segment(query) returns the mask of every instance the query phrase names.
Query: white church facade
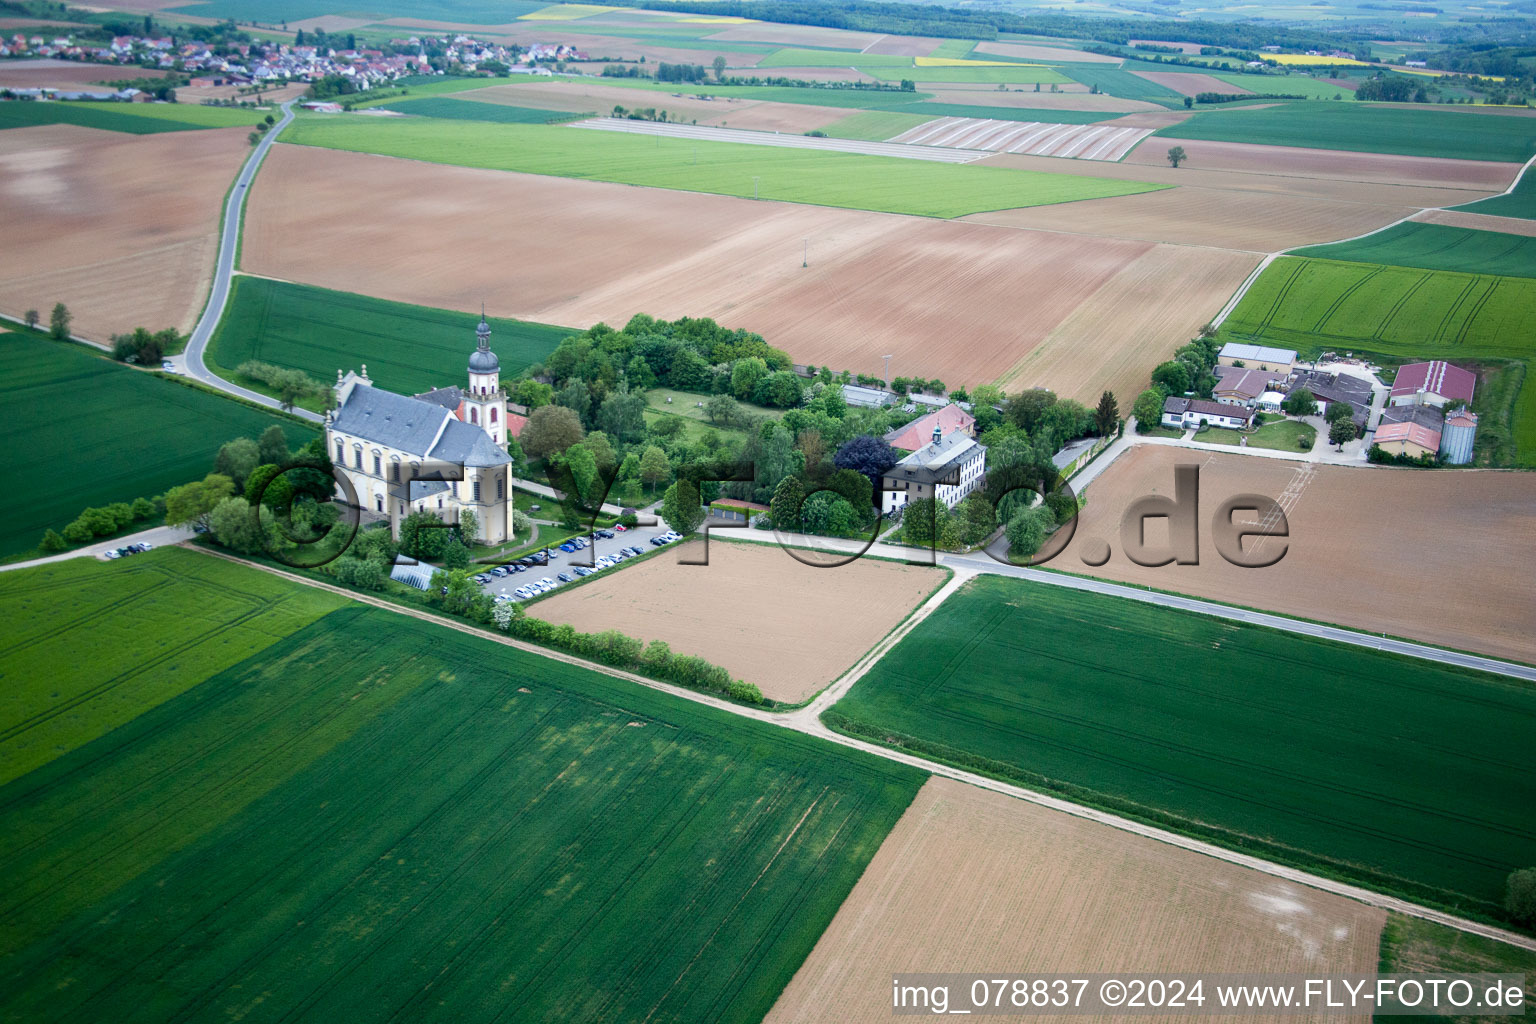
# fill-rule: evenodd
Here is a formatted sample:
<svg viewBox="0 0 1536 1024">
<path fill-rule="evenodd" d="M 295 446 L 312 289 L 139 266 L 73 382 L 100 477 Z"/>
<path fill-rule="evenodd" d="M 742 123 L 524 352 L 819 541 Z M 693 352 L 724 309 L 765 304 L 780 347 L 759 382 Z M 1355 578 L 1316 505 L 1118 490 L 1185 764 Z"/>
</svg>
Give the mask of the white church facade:
<svg viewBox="0 0 1536 1024">
<path fill-rule="evenodd" d="M 396 538 L 401 521 L 412 512 L 431 511 L 450 524 L 458 522 L 462 510 L 474 511 L 477 523 L 475 542 L 498 545 L 512 539 L 513 482 L 511 460 L 507 453 L 507 399 L 499 384 L 499 360 L 489 347 L 489 328 L 483 316 L 477 330 L 477 347 L 468 360 L 468 388 L 446 387 L 409 397 L 375 387 L 364 364 L 359 372 L 338 373 L 335 408 L 326 416 L 326 447 L 336 468 L 345 474 L 363 514 L 387 519 Z"/>
</svg>

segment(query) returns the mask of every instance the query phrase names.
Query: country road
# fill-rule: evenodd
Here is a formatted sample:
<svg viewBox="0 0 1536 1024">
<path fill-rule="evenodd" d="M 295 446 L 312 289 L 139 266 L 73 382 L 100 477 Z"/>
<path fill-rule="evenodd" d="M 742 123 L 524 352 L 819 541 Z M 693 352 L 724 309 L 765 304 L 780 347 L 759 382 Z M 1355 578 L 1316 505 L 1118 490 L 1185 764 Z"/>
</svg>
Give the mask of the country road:
<svg viewBox="0 0 1536 1024">
<path fill-rule="evenodd" d="M 259 141 L 238 175 L 225 203 L 217 262 L 208 301 L 193 331 L 183 354 L 172 362 L 184 368 L 187 376 L 229 394 L 275 409 L 283 408 L 276 399 L 236 385 L 213 373 L 206 365 L 204 352 L 224 313 L 238 254 L 246 195 L 263 160 L 279 134 L 293 120 L 292 99 L 281 106 L 282 117 Z M 313 422 L 322 422 L 323 417 L 307 410 L 295 408 L 292 414 Z"/>
</svg>

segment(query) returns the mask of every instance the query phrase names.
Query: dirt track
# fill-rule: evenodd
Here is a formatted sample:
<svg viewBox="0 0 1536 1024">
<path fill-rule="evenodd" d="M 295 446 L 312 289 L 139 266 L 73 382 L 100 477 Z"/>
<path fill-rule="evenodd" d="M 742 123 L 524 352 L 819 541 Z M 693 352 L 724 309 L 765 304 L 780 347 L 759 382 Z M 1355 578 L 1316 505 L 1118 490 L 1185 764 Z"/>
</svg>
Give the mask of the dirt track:
<svg viewBox="0 0 1536 1024">
<path fill-rule="evenodd" d="M 64 124 L 0 131 L 0 223 L 6 224 L 6 244 L 0 248 L 0 308 L 16 316 L 34 307 L 46 318 L 54 302 L 63 301 L 73 313 L 73 332 L 100 341 L 134 327 L 190 329 L 206 296 L 213 268 L 222 200 L 249 148 L 243 128 L 131 135 Z"/>
<path fill-rule="evenodd" d="M 1536 662 L 1536 592 L 1530 585 L 1529 566 L 1536 564 L 1536 473 L 1307 467 L 1311 464 L 1143 444 L 1124 455 L 1092 483 L 1073 543 L 1050 567 L 1341 625 L 1524 662 Z M 1128 503 L 1145 494 L 1172 494 L 1173 467 L 1181 462 L 1200 466 L 1201 564 L 1146 568 L 1129 562 L 1120 548 L 1120 520 Z M 1274 567 L 1244 570 L 1221 559 L 1210 539 L 1210 520 L 1223 500 L 1247 492 L 1275 498 L 1285 507 L 1291 535 L 1284 558 Z M 1098 570 L 1083 565 L 1077 551 L 1085 538 L 1108 539 L 1115 554 Z M 1167 533 L 1154 519 L 1148 525 L 1149 542 Z"/>
<path fill-rule="evenodd" d="M 633 637 L 667 642 L 675 653 L 698 655 L 759 686 L 768 698 L 794 703 L 810 697 L 840 675 L 946 579 L 942 570 L 864 559 L 833 571 L 807 566 L 773 545 L 711 543 L 708 566 L 678 565 L 678 557 L 702 558 L 702 540 L 671 548 L 641 564 L 539 602 L 529 614 L 588 633 L 614 628 Z"/>
<path fill-rule="evenodd" d="M 1265 972 L 1368 973 L 1375 970 L 1383 912 L 1251 871 L 937 777 L 927 782 L 766 1018 L 767 1024 L 864 1024 L 891 1020 L 891 975 L 902 972 Z M 1284 1021 L 1353 1019 L 1320 1016 L 1273 1018 Z M 988 1020 L 1032 1021 L 1040 1017 L 1008 1016 Z"/>
</svg>

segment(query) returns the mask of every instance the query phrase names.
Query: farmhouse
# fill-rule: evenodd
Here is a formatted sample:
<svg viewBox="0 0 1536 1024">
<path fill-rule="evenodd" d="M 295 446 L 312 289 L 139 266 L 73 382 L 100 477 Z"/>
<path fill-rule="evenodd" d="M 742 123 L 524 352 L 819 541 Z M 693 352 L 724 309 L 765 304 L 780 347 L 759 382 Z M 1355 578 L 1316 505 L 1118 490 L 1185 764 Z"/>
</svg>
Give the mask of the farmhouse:
<svg viewBox="0 0 1536 1024">
<path fill-rule="evenodd" d="M 1390 406 L 1383 410 L 1381 421 L 1374 438 L 1375 443 L 1391 454 L 1409 456 L 1438 455 L 1449 464 L 1463 464 L 1471 462 L 1478 418 L 1466 409 L 1457 409 L 1448 418 L 1434 405 Z"/>
<path fill-rule="evenodd" d="M 985 475 L 985 448 L 960 428 L 945 435 L 937 426 L 932 430 L 930 443 L 911 453 L 886 472 L 882 485 L 882 509 L 887 514 L 903 508 L 912 500 L 936 497 L 951 509 L 980 485 Z"/>
<path fill-rule="evenodd" d="M 885 434 L 884 438 L 892 447 L 902 451 L 914 452 L 929 443 L 935 429 L 939 430 L 942 436 L 947 436 L 951 431 L 960 430 L 970 437 L 975 437 L 975 418 L 956 404 L 950 404 Z"/>
<path fill-rule="evenodd" d="M 512 537 L 512 463 L 503 445 L 507 418 L 505 395 L 499 384 L 499 360 L 489 348 L 489 327 L 483 318 L 477 330 L 477 347 L 468 360 L 468 388 L 438 388 L 411 398 L 374 387 L 364 365 L 360 372 L 338 373 L 336 408 L 326 416 L 326 445 L 336 467 L 345 474 L 363 514 L 387 519 L 397 538 L 401 520 L 412 512 L 431 511 L 447 522 L 457 523 L 463 509 L 475 512 L 478 543 L 501 543 Z"/>
<path fill-rule="evenodd" d="M 1220 365 L 1215 368 L 1219 379 L 1212 392 L 1214 399 L 1219 403 L 1253 408 L 1263 394 L 1270 390 L 1275 381 L 1282 379 L 1285 375 L 1277 372 Z"/>
<path fill-rule="evenodd" d="M 1197 427 L 1203 424 L 1239 429 L 1245 429 L 1251 424 L 1254 414 L 1251 409 L 1209 400 L 1172 397 L 1165 400 L 1161 421 L 1164 426 L 1175 428 Z"/>
<path fill-rule="evenodd" d="M 1289 392 L 1303 387 L 1311 392 L 1318 401 L 1318 414 L 1326 414 L 1330 406 L 1338 402 L 1351 406 L 1353 422 L 1363 431 L 1372 406 L 1373 389 L 1367 381 L 1349 374 L 1325 373 L 1313 370 L 1300 370 L 1293 374 L 1289 383 Z"/>
<path fill-rule="evenodd" d="M 1284 349 L 1232 342 L 1223 346 L 1218 355 L 1218 364 L 1222 366 L 1236 366 L 1240 364 L 1244 368 L 1274 371 L 1282 375 L 1289 374 L 1294 367 L 1297 355 L 1295 350 Z"/>
<path fill-rule="evenodd" d="M 1472 372 L 1443 361 L 1436 360 L 1405 365 L 1400 368 L 1393 383 L 1389 400 L 1392 406 L 1401 406 L 1426 404 L 1442 408 L 1450 401 L 1472 402 L 1476 378 Z"/>
</svg>

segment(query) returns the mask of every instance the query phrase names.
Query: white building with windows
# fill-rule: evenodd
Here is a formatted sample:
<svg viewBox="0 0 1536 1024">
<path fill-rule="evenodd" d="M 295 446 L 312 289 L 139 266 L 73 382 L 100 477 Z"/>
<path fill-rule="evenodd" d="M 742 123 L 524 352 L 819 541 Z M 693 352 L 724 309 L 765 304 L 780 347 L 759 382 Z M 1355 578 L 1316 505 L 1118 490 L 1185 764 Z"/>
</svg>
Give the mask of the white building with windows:
<svg viewBox="0 0 1536 1024">
<path fill-rule="evenodd" d="M 360 372 L 338 373 L 335 409 L 326 416 L 326 445 L 335 466 L 344 473 L 364 514 L 387 519 L 397 538 L 401 519 L 415 511 L 432 511 L 449 524 L 458 522 L 461 510 L 473 510 L 477 520 L 476 542 L 495 545 L 512 539 L 513 479 L 507 449 L 507 399 L 499 384 L 499 360 L 489 347 L 489 328 L 483 317 L 477 331 L 477 347 L 468 361 L 468 388 L 445 387 L 415 396 L 400 395 L 375 387 L 364 364 Z"/>
<path fill-rule="evenodd" d="M 935 425 L 930 443 L 907 456 L 885 473 L 882 483 L 882 511 L 888 514 L 898 511 L 914 500 L 935 497 L 951 509 L 981 485 L 985 478 L 985 447 L 976 441 L 963 429 L 955 429 L 941 437 L 941 428 Z"/>
</svg>

